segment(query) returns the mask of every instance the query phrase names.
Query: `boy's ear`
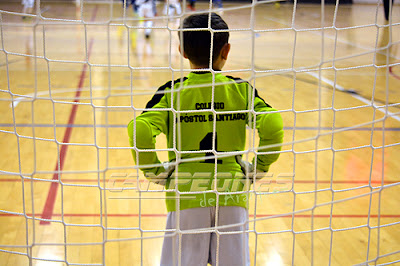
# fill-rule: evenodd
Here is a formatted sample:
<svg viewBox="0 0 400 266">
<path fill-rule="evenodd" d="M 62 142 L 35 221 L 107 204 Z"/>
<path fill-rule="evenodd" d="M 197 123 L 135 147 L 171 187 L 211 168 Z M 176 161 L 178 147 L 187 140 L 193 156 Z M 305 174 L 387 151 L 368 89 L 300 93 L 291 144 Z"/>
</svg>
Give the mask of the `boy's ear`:
<svg viewBox="0 0 400 266">
<path fill-rule="evenodd" d="M 186 59 L 188 58 L 185 52 L 182 53 L 181 47 L 180 43 L 178 47 L 178 48 L 181 55 Z"/>
<path fill-rule="evenodd" d="M 222 48 L 221 51 L 221 55 L 222 59 L 227 60 L 228 56 L 228 55 L 230 51 L 231 46 L 230 43 L 226 43 Z"/>
</svg>

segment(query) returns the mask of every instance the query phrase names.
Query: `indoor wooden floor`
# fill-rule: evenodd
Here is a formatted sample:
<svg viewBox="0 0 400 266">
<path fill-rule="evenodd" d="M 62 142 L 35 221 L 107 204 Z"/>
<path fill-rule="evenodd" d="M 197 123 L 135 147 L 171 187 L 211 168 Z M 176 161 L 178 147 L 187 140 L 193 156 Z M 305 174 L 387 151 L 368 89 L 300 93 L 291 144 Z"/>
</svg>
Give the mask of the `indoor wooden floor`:
<svg viewBox="0 0 400 266">
<path fill-rule="evenodd" d="M 150 192 L 162 188 L 153 184 L 148 191 L 138 192 L 136 178 L 138 174 L 142 191 L 149 185 L 136 169 L 130 153 L 126 125 L 145 105 L 159 86 L 181 76 L 182 62 L 177 49 L 176 21 L 170 21 L 170 32 L 161 14 L 162 4 L 157 5 L 159 12 L 151 38 L 146 41 L 143 31 L 131 28 L 138 25 L 129 8 L 124 22 L 120 5 L 83 3 L 83 10 L 77 9 L 73 3 L 42 2 L 41 9 L 46 20 L 37 23 L 35 18 L 22 20 L 20 16 L 5 11 L 20 12 L 21 4 L 0 2 L 0 35 L 0 157 L 0 265 L 74 265 L 78 264 L 135 265 L 159 265 L 166 211 L 162 192 Z M 260 4 L 251 13 L 251 8 L 224 10 L 223 15 L 231 29 L 242 29 L 231 32 L 232 49 L 224 70 L 230 70 L 228 74 L 250 80 L 268 103 L 282 111 L 285 129 L 285 144 L 280 158 L 270 169 L 271 177 L 258 183 L 256 191 L 270 191 L 250 196 L 250 252 L 252 265 L 340 265 L 398 263 L 400 259 L 400 211 L 399 207 L 400 109 L 400 6 L 394 6 L 392 25 L 386 28 L 381 5 L 376 12 L 376 5 L 340 5 L 335 16 L 335 7 L 327 4 L 323 15 L 319 5 L 298 5 L 293 19 L 293 4 Z M 162 135 L 158 139 L 157 148 L 166 148 Z M 223 3 L 226 8 L 238 7 L 238 3 Z M 208 8 L 205 3 L 196 3 L 199 10 Z M 166 151 L 159 153 L 162 160 L 167 160 Z M 253 36 L 250 26 L 257 30 Z M 76 21 L 84 19 L 85 25 Z"/>
</svg>

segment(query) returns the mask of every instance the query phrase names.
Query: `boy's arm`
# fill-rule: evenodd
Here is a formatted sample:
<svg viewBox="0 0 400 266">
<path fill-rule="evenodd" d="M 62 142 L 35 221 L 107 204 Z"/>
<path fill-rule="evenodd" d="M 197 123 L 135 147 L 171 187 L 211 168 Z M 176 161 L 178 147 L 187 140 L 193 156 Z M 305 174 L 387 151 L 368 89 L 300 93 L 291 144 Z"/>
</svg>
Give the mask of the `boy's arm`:
<svg viewBox="0 0 400 266">
<path fill-rule="evenodd" d="M 273 112 L 273 113 L 258 114 L 256 117 L 256 127 L 258 131 L 259 137 L 259 147 L 262 147 L 275 144 L 279 144 L 283 142 L 283 122 L 280 113 L 275 112 L 272 111 L 278 111 L 265 103 L 263 99 L 259 97 L 257 91 L 256 92 L 254 103 L 254 110 L 257 112 Z M 263 154 L 257 156 L 257 169 L 266 173 L 269 169 L 270 165 L 278 159 L 280 153 L 274 153 L 272 154 Z M 262 148 L 257 150 L 261 152 L 274 151 L 280 151 L 282 146 L 274 146 L 276 147 Z"/>
<path fill-rule="evenodd" d="M 128 126 L 128 134 L 131 147 L 135 147 L 139 149 L 155 149 L 155 138 L 162 132 L 167 134 L 168 126 L 168 111 L 155 111 L 151 110 L 144 112 L 136 118 L 136 128 L 134 127 L 135 119 L 131 120 Z M 157 156 L 156 152 L 137 152 L 132 148 L 132 154 L 136 164 L 137 165 L 143 166 L 151 164 L 161 164 Z M 146 174 L 153 174 L 157 176 L 161 173 L 165 171 L 165 167 L 161 166 L 159 167 L 144 168 L 140 169 Z M 167 108 L 166 94 L 154 105 L 149 108 Z M 147 109 L 150 103 L 156 98 L 156 94 L 146 107 Z M 135 139 L 136 144 L 134 140 L 134 133 L 136 133 Z M 157 98 L 159 98 L 160 94 Z"/>
</svg>

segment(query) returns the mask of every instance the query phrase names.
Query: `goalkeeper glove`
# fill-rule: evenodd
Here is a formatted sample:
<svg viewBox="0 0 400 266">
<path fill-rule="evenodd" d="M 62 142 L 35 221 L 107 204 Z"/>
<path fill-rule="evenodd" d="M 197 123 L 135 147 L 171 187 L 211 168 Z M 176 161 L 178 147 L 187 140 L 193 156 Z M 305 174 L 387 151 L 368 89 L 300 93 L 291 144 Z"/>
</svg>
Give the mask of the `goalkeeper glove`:
<svg viewBox="0 0 400 266">
<path fill-rule="evenodd" d="M 251 163 L 242 159 L 242 156 L 238 155 L 235 156 L 236 161 L 240 166 L 245 178 L 250 180 L 252 184 L 254 182 L 254 178 L 253 178 L 255 175 L 256 180 L 260 179 L 264 176 L 263 175 L 259 173 L 263 173 L 264 172 L 256 169 L 255 170 L 253 163 Z"/>
<path fill-rule="evenodd" d="M 166 175 L 166 178 L 169 178 L 175 170 L 175 164 L 173 163 L 174 161 L 170 162 L 163 162 L 162 164 L 165 170 L 165 171 L 162 173 Z"/>
<path fill-rule="evenodd" d="M 156 184 L 163 185 L 163 186 L 165 185 L 167 180 L 172 174 L 175 170 L 175 164 L 174 164 L 171 162 L 163 162 L 162 164 L 162 168 L 165 170 L 162 172 L 157 176 L 151 176 L 150 174 L 146 174 L 146 178 L 147 178 L 152 182 Z"/>
</svg>

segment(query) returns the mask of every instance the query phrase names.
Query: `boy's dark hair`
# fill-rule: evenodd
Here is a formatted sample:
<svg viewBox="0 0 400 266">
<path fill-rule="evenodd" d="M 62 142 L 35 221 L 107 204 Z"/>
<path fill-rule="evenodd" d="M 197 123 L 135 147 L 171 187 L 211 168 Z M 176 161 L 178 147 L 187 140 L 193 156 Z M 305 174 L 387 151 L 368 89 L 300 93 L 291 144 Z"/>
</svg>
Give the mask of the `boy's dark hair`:
<svg viewBox="0 0 400 266">
<path fill-rule="evenodd" d="M 189 60 L 195 64 L 201 66 L 208 66 L 210 59 L 211 33 L 209 30 L 198 30 L 194 31 L 183 31 L 182 34 L 183 40 L 181 40 L 181 48 L 186 54 Z M 228 30 L 228 26 L 224 20 L 216 13 L 205 13 L 203 14 L 195 14 L 185 18 L 182 25 L 183 29 L 193 28 L 198 29 L 207 29 L 208 27 L 209 16 L 211 15 L 211 28 L 215 30 Z M 220 32 L 214 32 L 213 41 L 213 51 L 212 55 L 213 63 L 218 56 L 222 48 L 229 40 L 229 31 Z M 179 38 L 181 38 L 181 33 L 178 31 Z"/>
</svg>

